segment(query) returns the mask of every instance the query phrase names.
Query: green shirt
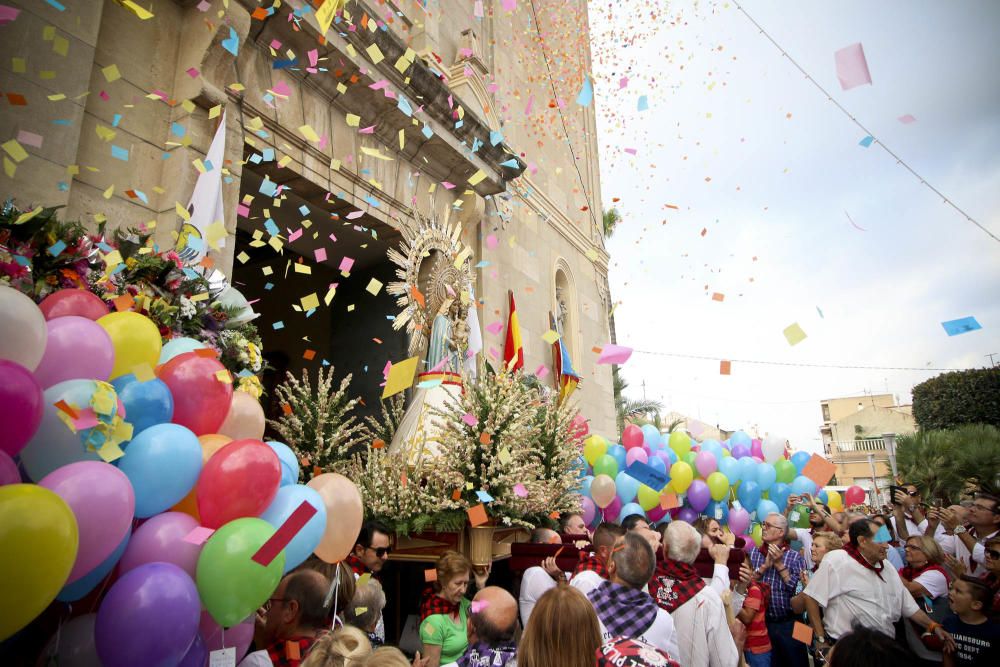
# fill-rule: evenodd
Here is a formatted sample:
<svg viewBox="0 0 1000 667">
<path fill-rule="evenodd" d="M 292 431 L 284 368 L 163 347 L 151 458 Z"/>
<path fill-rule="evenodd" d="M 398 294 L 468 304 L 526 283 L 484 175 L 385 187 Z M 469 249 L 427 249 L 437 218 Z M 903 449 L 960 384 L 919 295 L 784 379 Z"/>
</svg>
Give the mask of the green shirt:
<svg viewBox="0 0 1000 667">
<path fill-rule="evenodd" d="M 427 617 L 420 625 L 420 637 L 423 644 L 441 646 L 441 664 L 453 663 L 463 654 L 467 647 L 467 621 L 471 603 L 468 599 L 462 598 L 459 613 L 457 620 L 449 615 L 435 614 Z"/>
</svg>

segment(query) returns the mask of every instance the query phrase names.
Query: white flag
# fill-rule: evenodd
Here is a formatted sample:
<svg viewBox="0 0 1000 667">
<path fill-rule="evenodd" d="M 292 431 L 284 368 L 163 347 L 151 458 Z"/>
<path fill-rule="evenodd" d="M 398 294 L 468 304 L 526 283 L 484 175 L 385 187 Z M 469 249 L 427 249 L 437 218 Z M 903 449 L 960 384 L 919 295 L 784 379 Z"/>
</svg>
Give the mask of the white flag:
<svg viewBox="0 0 1000 667">
<path fill-rule="evenodd" d="M 225 246 L 224 216 L 222 190 L 222 170 L 224 162 L 226 127 L 226 114 L 224 110 L 220 123 L 206 157 L 205 170 L 199 175 L 187 208 L 190 218 L 182 227 L 177 244 L 177 252 L 188 264 L 195 264 L 201 261 L 211 247 L 221 247 Z"/>
<path fill-rule="evenodd" d="M 469 292 L 470 294 L 470 303 L 467 316 L 467 325 L 469 329 L 468 352 L 465 362 L 466 370 L 470 373 L 472 377 L 475 377 L 477 372 L 477 362 L 476 355 L 483 350 L 483 340 L 477 310 L 477 303 L 474 291 L 470 284 Z"/>
</svg>

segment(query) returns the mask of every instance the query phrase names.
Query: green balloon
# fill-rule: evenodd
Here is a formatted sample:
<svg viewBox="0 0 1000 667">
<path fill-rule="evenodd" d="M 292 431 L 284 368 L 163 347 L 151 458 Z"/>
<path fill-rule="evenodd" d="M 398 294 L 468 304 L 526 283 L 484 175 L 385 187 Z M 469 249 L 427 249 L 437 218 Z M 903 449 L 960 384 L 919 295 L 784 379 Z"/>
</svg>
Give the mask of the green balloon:
<svg viewBox="0 0 1000 667">
<path fill-rule="evenodd" d="M 196 581 L 201 600 L 215 621 L 224 628 L 235 626 L 252 614 L 268 599 L 280 582 L 284 568 L 285 554 L 284 549 L 265 567 L 251 559 L 259 549 L 275 532 L 275 528 L 260 518 L 240 518 L 230 522 L 215 531 L 205 544 L 197 562 Z"/>
<path fill-rule="evenodd" d="M 613 479 L 615 479 L 619 471 L 619 467 L 616 459 L 612 455 L 605 454 L 605 455 L 598 457 L 593 464 L 595 477 L 597 475 L 603 474 L 607 475 Z"/>
<path fill-rule="evenodd" d="M 773 464 L 776 472 L 776 482 L 789 483 L 793 481 L 797 473 L 795 466 L 790 460 L 784 459 L 780 459 Z"/>
<path fill-rule="evenodd" d="M 686 462 L 695 470 L 697 470 L 696 465 L 696 459 L 697 455 L 694 451 L 689 451 L 680 459 Z"/>
</svg>

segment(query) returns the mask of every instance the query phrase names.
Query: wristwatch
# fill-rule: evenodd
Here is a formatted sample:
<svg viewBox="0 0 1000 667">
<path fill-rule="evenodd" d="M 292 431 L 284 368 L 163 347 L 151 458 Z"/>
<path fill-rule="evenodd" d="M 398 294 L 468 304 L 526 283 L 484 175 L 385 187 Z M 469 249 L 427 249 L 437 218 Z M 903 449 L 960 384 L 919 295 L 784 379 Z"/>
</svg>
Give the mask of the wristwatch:
<svg viewBox="0 0 1000 667">
<path fill-rule="evenodd" d="M 964 533 L 968 532 L 967 531 L 966 527 L 963 525 L 958 525 L 952 530 L 953 534 L 958 535 Z"/>
</svg>

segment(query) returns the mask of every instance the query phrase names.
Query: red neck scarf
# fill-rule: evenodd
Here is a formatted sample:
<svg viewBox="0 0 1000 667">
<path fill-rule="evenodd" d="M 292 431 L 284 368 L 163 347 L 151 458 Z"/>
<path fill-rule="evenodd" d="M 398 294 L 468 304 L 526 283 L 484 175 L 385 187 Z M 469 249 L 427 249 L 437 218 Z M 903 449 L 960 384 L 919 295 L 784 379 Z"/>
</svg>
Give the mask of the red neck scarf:
<svg viewBox="0 0 1000 667">
<path fill-rule="evenodd" d="M 660 607 L 669 612 L 673 612 L 700 592 L 705 586 L 704 581 L 693 565 L 666 558 L 658 563 L 652 579 L 649 584 L 649 593 Z"/>
<path fill-rule="evenodd" d="M 884 563 L 880 562 L 876 565 L 871 564 L 860 552 L 855 545 L 849 543 L 844 547 L 844 551 L 850 555 L 853 559 L 864 567 L 875 572 L 880 580 L 885 581 L 881 574 L 884 567 Z"/>
<path fill-rule="evenodd" d="M 357 558 L 353 553 L 348 555 L 345 561 L 351 568 L 355 575 L 360 576 L 370 571 L 361 559 Z"/>
<path fill-rule="evenodd" d="M 604 563 L 600 561 L 596 555 L 592 554 L 588 556 L 584 557 L 581 551 L 581 560 L 574 571 L 573 576 L 585 571 L 593 571 L 600 575 L 603 579 L 608 579 L 609 575 L 608 569 Z"/>
<path fill-rule="evenodd" d="M 937 571 L 943 574 L 950 584 L 951 579 L 950 575 L 941 565 L 929 562 L 918 568 L 907 565 L 903 568 L 899 570 L 899 574 L 907 580 L 912 581 L 923 573 L 929 571 Z"/>
<path fill-rule="evenodd" d="M 308 637 L 298 636 L 276 642 L 267 649 L 268 655 L 271 661 L 275 667 L 298 667 L 305 659 L 308 651 L 316 640 L 316 637 Z"/>
<path fill-rule="evenodd" d="M 432 587 L 428 586 L 424 591 L 420 607 L 421 622 L 431 615 L 439 614 L 451 616 L 457 616 L 460 612 L 460 603 L 452 603 L 441 597 Z"/>
</svg>

